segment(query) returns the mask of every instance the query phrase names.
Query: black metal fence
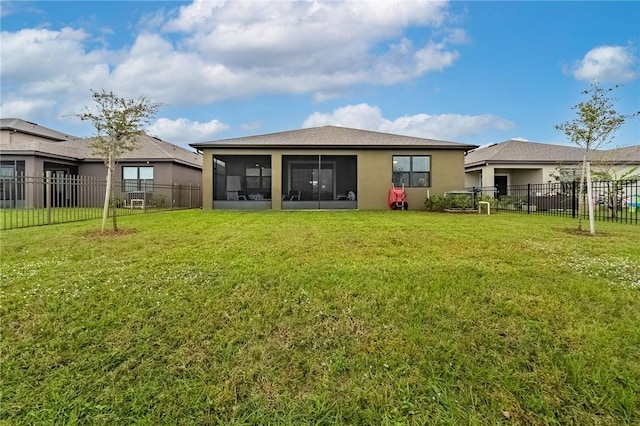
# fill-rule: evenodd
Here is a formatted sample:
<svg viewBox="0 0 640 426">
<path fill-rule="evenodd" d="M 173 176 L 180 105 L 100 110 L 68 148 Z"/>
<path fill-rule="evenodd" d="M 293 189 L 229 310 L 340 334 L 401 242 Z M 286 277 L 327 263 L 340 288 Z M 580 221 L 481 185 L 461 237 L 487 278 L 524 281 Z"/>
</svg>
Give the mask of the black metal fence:
<svg viewBox="0 0 640 426">
<path fill-rule="evenodd" d="M 474 198 L 474 206 L 480 200 L 492 199 L 493 209 L 526 214 L 537 214 L 563 216 L 578 218 L 580 214 L 584 218 L 588 218 L 588 202 L 593 204 L 595 220 L 635 224 L 640 223 L 640 181 L 634 180 L 621 180 L 617 181 L 592 181 L 592 199 L 588 200 L 586 184 L 583 195 L 583 203 L 579 203 L 579 182 L 515 185 L 508 185 L 506 194 L 499 194 L 496 187 L 470 188 Z"/>
<path fill-rule="evenodd" d="M 1 230 L 68 222 L 97 219 L 102 217 L 106 187 L 106 179 L 86 176 L 56 175 L 49 172 L 43 176 L 0 176 L 0 226 Z M 113 183 L 111 202 L 118 216 L 122 216 L 168 210 L 198 208 L 202 206 L 201 187 L 189 184 L 166 184 L 143 181 L 133 188 L 131 181 Z"/>
</svg>

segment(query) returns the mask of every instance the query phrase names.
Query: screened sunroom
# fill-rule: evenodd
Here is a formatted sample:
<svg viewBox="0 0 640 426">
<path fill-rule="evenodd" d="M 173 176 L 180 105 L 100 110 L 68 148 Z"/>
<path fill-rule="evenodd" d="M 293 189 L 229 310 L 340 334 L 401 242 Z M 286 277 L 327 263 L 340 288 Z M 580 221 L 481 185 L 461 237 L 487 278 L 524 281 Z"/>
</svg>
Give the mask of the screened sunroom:
<svg viewBox="0 0 640 426">
<path fill-rule="evenodd" d="M 214 172 L 213 183 L 215 207 L 219 209 L 271 209 L 272 179 L 271 156 L 267 155 L 216 155 L 213 159 Z"/>
<path fill-rule="evenodd" d="M 357 209 L 357 155 L 282 155 L 282 209 Z"/>
</svg>

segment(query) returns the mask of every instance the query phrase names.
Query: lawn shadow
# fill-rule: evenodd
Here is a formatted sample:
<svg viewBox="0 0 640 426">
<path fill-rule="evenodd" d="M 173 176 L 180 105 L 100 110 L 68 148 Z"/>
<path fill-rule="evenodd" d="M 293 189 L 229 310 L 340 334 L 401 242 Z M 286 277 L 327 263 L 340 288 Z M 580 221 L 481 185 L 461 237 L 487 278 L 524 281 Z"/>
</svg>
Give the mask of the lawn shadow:
<svg viewBox="0 0 640 426">
<path fill-rule="evenodd" d="M 556 228 L 556 230 L 573 235 L 588 237 L 609 237 L 612 235 L 609 233 L 600 231 L 596 231 L 596 233 L 595 234 L 591 234 L 588 230 L 580 230 L 576 228 Z"/>
<path fill-rule="evenodd" d="M 131 234 L 138 233 L 136 229 L 125 228 L 121 228 L 117 230 L 107 230 L 103 233 L 99 230 L 86 231 L 83 235 L 89 238 L 115 238 L 119 236 L 129 235 Z"/>
</svg>

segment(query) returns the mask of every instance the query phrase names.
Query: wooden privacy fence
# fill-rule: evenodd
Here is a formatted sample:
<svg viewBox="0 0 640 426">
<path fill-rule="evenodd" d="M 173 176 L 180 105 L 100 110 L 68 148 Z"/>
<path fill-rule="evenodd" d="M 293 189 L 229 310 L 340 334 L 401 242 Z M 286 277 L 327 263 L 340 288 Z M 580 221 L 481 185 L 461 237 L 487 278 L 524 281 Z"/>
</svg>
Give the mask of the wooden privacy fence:
<svg viewBox="0 0 640 426">
<path fill-rule="evenodd" d="M 0 230 L 95 219 L 101 218 L 106 188 L 106 181 L 103 177 L 60 175 L 48 171 L 44 176 L 24 176 L 20 175 L 0 176 Z M 111 202 L 117 209 L 116 214 L 120 216 L 167 210 L 201 208 L 201 187 L 190 184 L 166 184 L 144 181 L 137 183 L 128 181 L 126 185 L 122 182 L 113 182 Z"/>
</svg>

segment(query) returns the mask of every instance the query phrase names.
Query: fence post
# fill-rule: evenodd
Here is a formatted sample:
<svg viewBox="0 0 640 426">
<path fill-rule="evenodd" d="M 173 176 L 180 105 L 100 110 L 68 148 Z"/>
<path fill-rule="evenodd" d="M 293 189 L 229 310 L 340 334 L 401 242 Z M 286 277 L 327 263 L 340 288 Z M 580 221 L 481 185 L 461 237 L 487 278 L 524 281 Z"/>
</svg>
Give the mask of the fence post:
<svg viewBox="0 0 640 426">
<path fill-rule="evenodd" d="M 573 181 L 572 182 L 572 197 L 571 201 L 572 203 L 572 218 L 575 218 L 576 216 L 576 207 L 577 199 L 576 184 L 575 180 Z"/>
<path fill-rule="evenodd" d="M 45 174 L 46 178 L 45 179 L 45 192 L 46 190 L 45 202 L 47 214 L 47 224 L 51 224 L 51 215 L 52 193 L 52 171 L 46 171 Z"/>
<path fill-rule="evenodd" d="M 530 214 L 531 200 L 531 183 L 527 184 L 527 214 Z"/>
</svg>

